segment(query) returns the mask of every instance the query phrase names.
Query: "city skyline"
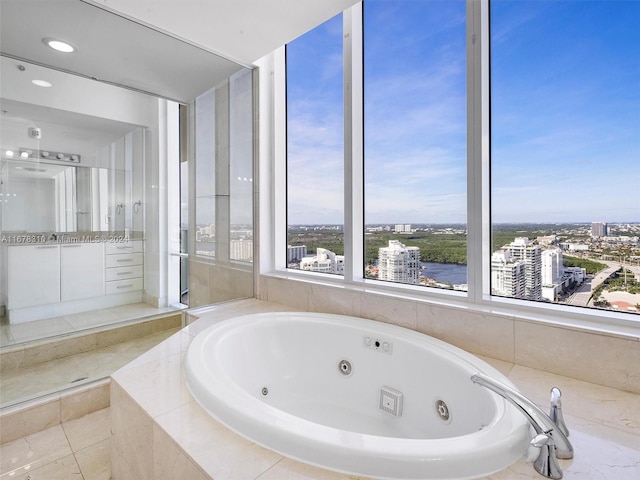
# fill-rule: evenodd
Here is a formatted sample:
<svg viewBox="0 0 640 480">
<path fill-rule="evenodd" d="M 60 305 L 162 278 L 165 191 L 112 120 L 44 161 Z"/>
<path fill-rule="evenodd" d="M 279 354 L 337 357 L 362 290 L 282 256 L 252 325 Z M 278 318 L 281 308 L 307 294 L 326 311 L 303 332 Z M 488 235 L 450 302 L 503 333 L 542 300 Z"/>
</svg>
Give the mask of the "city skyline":
<svg viewBox="0 0 640 480">
<path fill-rule="evenodd" d="M 491 217 L 494 223 L 632 223 L 640 221 L 640 202 L 634 194 L 640 173 L 640 34 L 635 26 L 640 18 L 640 2 L 521 2 L 493 1 L 492 6 L 492 138 Z M 365 0 L 365 18 L 379 27 L 375 17 L 390 19 L 375 35 L 365 26 L 365 116 L 365 223 L 370 224 L 401 223 L 466 224 L 466 58 L 464 52 L 464 2 L 435 3 L 449 21 L 437 23 L 442 17 L 425 20 L 419 9 L 434 2 L 399 2 Z M 295 84 L 288 86 L 289 161 L 300 179 L 306 175 L 313 181 L 289 182 L 288 224 L 343 224 L 342 20 L 339 16 L 292 42 L 287 52 L 289 73 Z M 424 48 L 405 48 L 409 55 L 406 65 L 400 55 L 403 45 L 425 44 Z M 423 77 L 406 67 L 426 64 Z M 385 35 L 403 39 L 398 42 L 384 42 Z"/>
</svg>

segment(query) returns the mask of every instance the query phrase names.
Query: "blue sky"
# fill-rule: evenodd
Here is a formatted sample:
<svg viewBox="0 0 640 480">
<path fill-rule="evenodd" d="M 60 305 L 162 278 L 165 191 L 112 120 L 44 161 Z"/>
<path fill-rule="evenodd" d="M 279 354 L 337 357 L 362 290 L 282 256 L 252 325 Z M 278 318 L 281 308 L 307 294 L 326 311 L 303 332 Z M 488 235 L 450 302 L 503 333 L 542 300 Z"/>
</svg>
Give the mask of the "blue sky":
<svg viewBox="0 0 640 480">
<path fill-rule="evenodd" d="M 584 1 L 533 1 L 499 0 L 492 2 L 492 218 L 494 222 L 541 222 L 640 221 L 640 28 L 640 0 Z M 465 8 L 464 1 L 430 1 L 366 0 L 365 11 L 365 223 L 464 223 L 466 219 L 466 99 Z M 289 223 L 343 223 L 342 38 L 342 19 L 338 17 L 291 43 L 288 49 Z"/>
</svg>

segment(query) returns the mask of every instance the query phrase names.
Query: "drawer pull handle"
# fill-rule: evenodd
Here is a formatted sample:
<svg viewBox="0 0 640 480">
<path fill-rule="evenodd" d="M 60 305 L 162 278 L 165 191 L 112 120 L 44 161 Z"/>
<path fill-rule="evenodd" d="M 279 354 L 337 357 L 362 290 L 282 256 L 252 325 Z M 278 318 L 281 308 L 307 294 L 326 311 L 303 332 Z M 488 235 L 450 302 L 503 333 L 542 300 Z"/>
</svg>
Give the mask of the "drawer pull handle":
<svg viewBox="0 0 640 480">
<path fill-rule="evenodd" d="M 39 246 L 36 248 L 41 249 L 46 249 L 57 248 L 57 245 L 50 245 L 48 246 Z"/>
<path fill-rule="evenodd" d="M 63 248 L 71 248 L 76 247 L 80 247 L 83 245 L 77 244 L 73 244 L 69 245 L 62 245 Z"/>
<path fill-rule="evenodd" d="M 134 260 L 133 258 L 127 258 L 125 259 L 118 259 L 117 262 L 119 263 L 130 262 Z"/>
<path fill-rule="evenodd" d="M 115 247 L 118 249 L 133 249 L 133 246 L 117 246 L 119 247 Z"/>
<path fill-rule="evenodd" d="M 125 272 L 119 272 L 115 274 L 118 276 L 128 275 L 133 273 L 133 271 L 129 271 Z"/>
<path fill-rule="evenodd" d="M 123 285 L 117 286 L 117 289 L 125 289 L 132 288 L 133 286 L 133 284 L 126 284 L 128 285 Z"/>
</svg>

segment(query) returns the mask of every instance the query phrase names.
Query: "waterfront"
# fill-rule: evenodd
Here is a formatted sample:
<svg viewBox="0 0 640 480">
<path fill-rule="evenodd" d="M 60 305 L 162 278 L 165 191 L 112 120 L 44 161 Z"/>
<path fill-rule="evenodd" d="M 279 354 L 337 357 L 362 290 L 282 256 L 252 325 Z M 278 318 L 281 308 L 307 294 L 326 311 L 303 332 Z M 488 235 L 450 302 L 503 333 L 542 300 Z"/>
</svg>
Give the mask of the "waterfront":
<svg viewBox="0 0 640 480">
<path fill-rule="evenodd" d="M 458 264 L 448 263 L 420 262 L 423 269 L 422 274 L 427 278 L 432 279 L 440 283 L 449 283 L 453 285 L 467 284 L 467 266 Z"/>
</svg>

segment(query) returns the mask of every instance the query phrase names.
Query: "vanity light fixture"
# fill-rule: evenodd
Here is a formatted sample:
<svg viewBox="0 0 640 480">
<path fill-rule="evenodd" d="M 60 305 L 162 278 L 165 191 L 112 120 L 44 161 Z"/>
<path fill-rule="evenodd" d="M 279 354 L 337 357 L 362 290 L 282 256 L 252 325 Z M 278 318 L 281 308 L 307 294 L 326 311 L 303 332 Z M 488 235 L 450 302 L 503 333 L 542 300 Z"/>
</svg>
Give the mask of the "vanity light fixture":
<svg viewBox="0 0 640 480">
<path fill-rule="evenodd" d="M 53 38 L 43 38 L 43 43 L 53 49 L 59 52 L 66 53 L 74 53 L 77 49 L 75 46 L 67 42 Z"/>
<path fill-rule="evenodd" d="M 31 158 L 38 159 L 40 158 L 58 162 L 72 163 L 81 164 L 81 154 L 76 153 L 56 152 L 49 150 L 34 150 L 27 148 L 20 148 L 20 155 L 22 159 Z"/>
<path fill-rule="evenodd" d="M 51 83 L 47 81 L 38 79 L 31 80 L 33 84 L 41 87 L 45 87 L 47 88 L 52 86 L 52 83 Z"/>
</svg>

